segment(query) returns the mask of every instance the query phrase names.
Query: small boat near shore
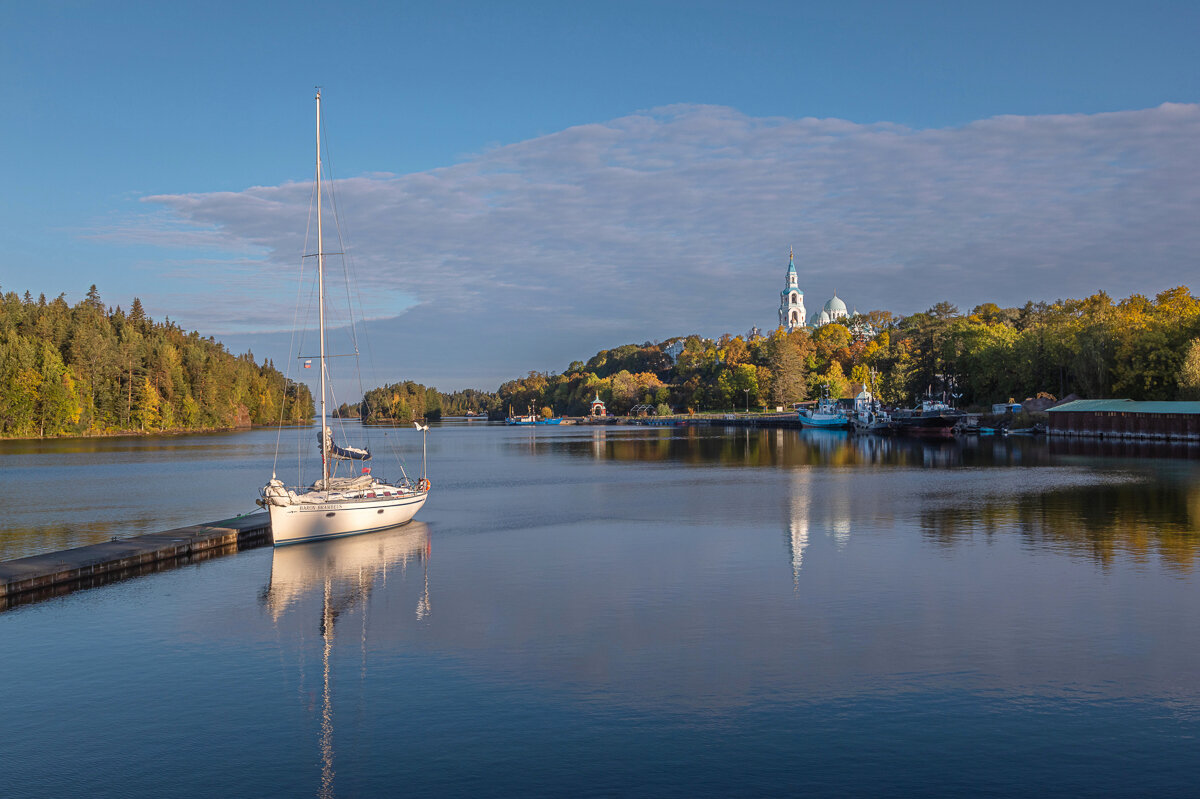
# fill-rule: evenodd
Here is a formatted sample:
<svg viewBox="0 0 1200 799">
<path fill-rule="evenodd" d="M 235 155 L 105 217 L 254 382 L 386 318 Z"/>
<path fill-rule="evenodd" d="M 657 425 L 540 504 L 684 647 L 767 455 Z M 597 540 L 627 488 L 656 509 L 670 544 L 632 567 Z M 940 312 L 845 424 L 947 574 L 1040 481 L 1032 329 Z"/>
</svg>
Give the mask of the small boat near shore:
<svg viewBox="0 0 1200 799">
<path fill-rule="evenodd" d="M 1046 430 L 1045 426 L 1039 423 L 1031 427 L 1007 430 L 1010 435 L 1026 436 L 1046 435 Z"/>
<path fill-rule="evenodd" d="M 536 424 L 539 417 L 533 411 L 532 405 L 529 407 L 527 413 L 522 415 L 514 414 L 511 405 L 508 414 L 505 420 L 506 425 L 517 426 L 531 426 Z"/>
<path fill-rule="evenodd" d="M 532 426 L 538 423 L 537 417 L 530 415 L 521 415 L 519 416 L 512 416 L 506 417 L 505 424 L 513 426 Z"/>
<path fill-rule="evenodd" d="M 560 417 L 544 417 L 534 413 L 531 406 L 529 412 L 523 415 L 513 415 L 511 408 L 509 415 L 505 421 L 507 425 L 522 426 L 560 425 L 564 420 Z"/>
</svg>

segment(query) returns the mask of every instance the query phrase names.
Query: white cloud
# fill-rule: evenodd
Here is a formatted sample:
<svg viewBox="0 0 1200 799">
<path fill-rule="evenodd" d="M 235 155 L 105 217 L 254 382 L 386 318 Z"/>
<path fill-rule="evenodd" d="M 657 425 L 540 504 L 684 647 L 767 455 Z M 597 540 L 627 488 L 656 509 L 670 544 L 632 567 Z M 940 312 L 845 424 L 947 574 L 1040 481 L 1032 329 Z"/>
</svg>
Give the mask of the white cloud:
<svg viewBox="0 0 1200 799">
<path fill-rule="evenodd" d="M 1200 235 L 1200 105 L 1167 104 L 1153 109 L 1090 115 L 991 118 L 953 129 L 915 130 L 888 123 L 862 125 L 834 119 L 751 118 L 729 108 L 685 105 L 662 108 L 490 150 L 456 166 L 413 175 L 372 175 L 336 181 L 337 196 L 354 245 L 356 277 L 370 315 L 397 317 L 376 325 L 392 343 L 420 344 L 415 351 L 394 346 L 380 364 L 377 380 L 412 378 L 445 387 L 474 384 L 486 387 L 527 370 L 557 370 L 604 347 L 691 332 L 710 334 L 773 326 L 789 245 L 793 245 L 809 306 L 822 302 L 835 291 L 855 308 L 914 312 L 945 298 L 966 308 L 989 300 L 1005 305 L 1109 290 L 1111 294 L 1150 293 L 1196 279 Z M 257 329 L 276 329 L 292 321 L 278 300 L 295 296 L 294 281 L 275 288 L 303 251 L 310 185 L 290 183 L 241 191 L 145 198 L 170 212 L 135 220 L 108 234 L 244 254 L 258 286 L 244 302 Z M 192 303 L 171 310 L 172 318 L 210 333 L 206 309 L 231 300 L 197 282 Z"/>
</svg>

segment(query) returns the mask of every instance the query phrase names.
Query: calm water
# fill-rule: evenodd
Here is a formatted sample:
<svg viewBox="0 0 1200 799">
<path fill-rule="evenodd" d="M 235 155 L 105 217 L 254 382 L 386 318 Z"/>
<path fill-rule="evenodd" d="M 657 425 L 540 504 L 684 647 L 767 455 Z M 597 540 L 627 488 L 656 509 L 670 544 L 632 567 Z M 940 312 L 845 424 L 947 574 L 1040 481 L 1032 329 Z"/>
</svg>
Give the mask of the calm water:
<svg viewBox="0 0 1200 799">
<path fill-rule="evenodd" d="M 1200 779 L 1200 580 L 1200 461 L 1194 448 L 1072 448 L 1028 440 L 918 443 L 790 431 L 462 427 L 430 431 L 430 470 L 435 493 L 415 524 L 385 533 L 275 550 L 260 549 L 0 613 L 0 703 L 7 733 L 0 751 L 0 793 L 16 796 L 709 795 L 1195 795 Z M 275 433 L 259 431 L 218 436 L 11 444 L 0 449 L 3 557 L 246 512 L 273 459 Z M 292 441 L 280 476 L 294 475 L 296 444 Z"/>
</svg>

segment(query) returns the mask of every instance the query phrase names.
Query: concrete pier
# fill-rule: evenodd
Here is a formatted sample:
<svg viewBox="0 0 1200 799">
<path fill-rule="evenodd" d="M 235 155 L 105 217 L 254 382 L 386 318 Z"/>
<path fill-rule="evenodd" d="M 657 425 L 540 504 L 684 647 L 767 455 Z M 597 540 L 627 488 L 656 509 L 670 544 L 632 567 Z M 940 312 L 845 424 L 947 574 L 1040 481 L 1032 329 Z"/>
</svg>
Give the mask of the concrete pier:
<svg viewBox="0 0 1200 799">
<path fill-rule="evenodd" d="M 271 543 L 269 517 L 265 512 L 251 515 L 55 552 L 0 562 L 0 609 L 35 601 L 140 575 L 164 570 Z"/>
</svg>

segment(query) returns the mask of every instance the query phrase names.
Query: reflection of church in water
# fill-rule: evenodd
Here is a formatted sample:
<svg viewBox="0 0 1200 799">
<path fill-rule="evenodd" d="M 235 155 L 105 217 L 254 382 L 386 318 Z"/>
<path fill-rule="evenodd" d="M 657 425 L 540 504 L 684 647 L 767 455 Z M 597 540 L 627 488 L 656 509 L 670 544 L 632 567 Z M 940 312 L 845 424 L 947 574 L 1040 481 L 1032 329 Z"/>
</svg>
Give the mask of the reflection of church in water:
<svg viewBox="0 0 1200 799">
<path fill-rule="evenodd" d="M 795 431 L 775 430 L 775 448 L 782 453 L 789 441 L 799 457 L 780 460 L 794 469 L 790 474 L 790 492 L 783 509 L 786 520 L 785 536 L 792 567 L 794 583 L 798 585 L 801 570 L 814 545 L 829 541 L 839 553 L 849 544 L 853 519 L 861 521 L 890 516 L 894 511 L 887 500 L 863 490 L 861 467 L 869 466 L 936 469 L 960 466 L 963 462 L 962 448 L 957 441 L 929 441 L 878 436 L 851 436 L 835 431 L 807 431 L 796 435 Z M 826 468 L 830 466 L 852 466 L 858 468 Z"/>
<path fill-rule="evenodd" d="M 787 541 L 791 562 L 794 583 L 798 585 L 806 551 L 814 543 L 823 537 L 833 543 L 837 551 L 843 550 L 850 540 L 852 503 L 854 489 L 853 474 L 850 470 L 839 470 L 800 468 L 791 473 L 791 491 L 786 508 L 787 522 Z"/>
</svg>

